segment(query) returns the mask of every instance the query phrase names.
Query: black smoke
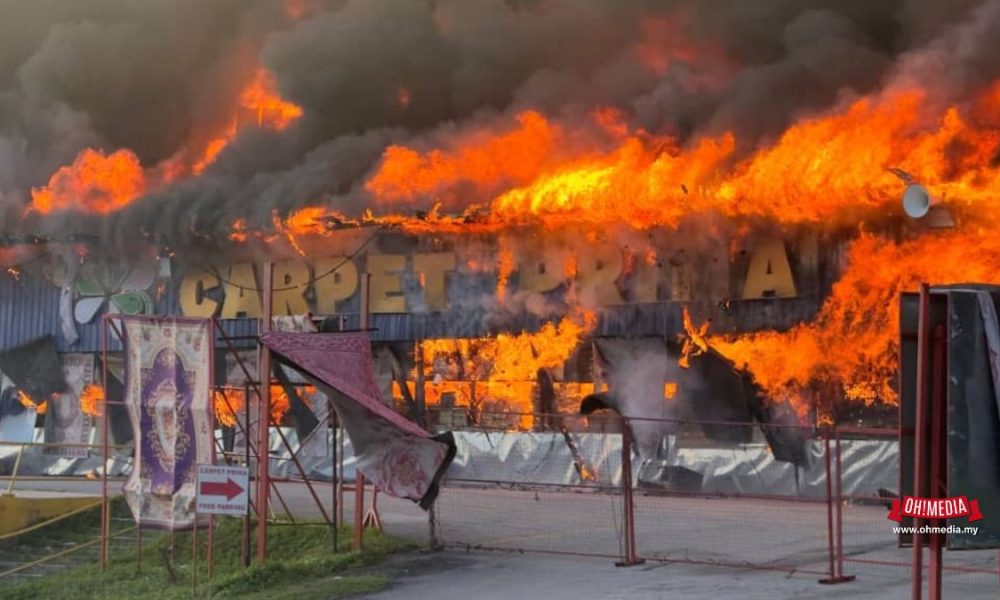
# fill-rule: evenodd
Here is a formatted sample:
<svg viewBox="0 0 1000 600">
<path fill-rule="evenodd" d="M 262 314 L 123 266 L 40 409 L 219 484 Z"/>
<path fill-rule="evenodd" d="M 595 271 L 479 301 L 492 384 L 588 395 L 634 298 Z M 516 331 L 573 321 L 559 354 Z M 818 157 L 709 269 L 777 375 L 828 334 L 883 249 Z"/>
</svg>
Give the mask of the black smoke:
<svg viewBox="0 0 1000 600">
<path fill-rule="evenodd" d="M 619 107 L 634 126 L 687 141 L 725 131 L 735 132 L 743 153 L 772 140 L 793 121 L 911 77 L 953 102 L 1000 75 L 1000 1 L 862 0 L 651 1 L 591 0 L 315 0 L 301 20 L 290 20 L 281 2 L 266 0 L 51 0 L 31 2 L 0 0 L 0 226 L 8 233 L 72 233 L 84 226 L 118 249 L 149 240 L 175 248 L 194 243 L 217 244 L 236 217 L 264 227 L 272 215 L 319 202 L 354 213 L 371 204 L 361 185 L 389 143 L 437 148 L 475 124 L 510 123 L 518 110 L 537 109 L 552 119 L 579 127 L 578 117 L 599 106 Z M 239 90 L 259 63 L 273 72 L 282 95 L 302 107 L 305 115 L 284 131 L 245 130 L 202 175 L 155 191 L 117 214 L 82 220 L 78 216 L 22 217 L 32 190 L 85 147 L 133 150 L 147 168 L 205 143 L 204 133 L 230 118 Z M 642 58 L 642 48 L 657 48 L 673 57 L 664 69 L 651 68 Z M 402 89 L 411 97 L 408 103 L 398 101 Z"/>
</svg>

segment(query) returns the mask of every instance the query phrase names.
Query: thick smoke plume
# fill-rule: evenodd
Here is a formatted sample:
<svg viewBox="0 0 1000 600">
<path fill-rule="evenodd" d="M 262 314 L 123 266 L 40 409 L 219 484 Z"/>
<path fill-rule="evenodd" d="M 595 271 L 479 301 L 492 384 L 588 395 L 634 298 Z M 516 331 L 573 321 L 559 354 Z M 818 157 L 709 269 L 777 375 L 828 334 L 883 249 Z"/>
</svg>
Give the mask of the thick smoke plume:
<svg viewBox="0 0 1000 600">
<path fill-rule="evenodd" d="M 773 139 L 793 121 L 912 78 L 947 102 L 960 101 L 973 89 L 1000 76 L 1000 2 L 989 0 L 805 1 L 763 0 L 736 3 L 723 1 L 623 2 L 616 0 L 299 0 L 288 5 L 268 0 L 92 0 L 4 1 L 0 26 L 0 213 L 6 234 L 42 233 L 54 236 L 94 230 L 115 249 L 153 240 L 170 247 L 217 244 L 238 218 L 262 228 L 277 214 L 314 203 L 351 213 L 378 207 L 364 184 L 391 143 L 418 149 L 447 148 L 475 130 L 507 129 L 523 111 L 536 110 L 587 145 L 607 142 L 587 116 L 600 107 L 618 109 L 632 127 L 686 141 L 733 131 L 741 154 Z M 209 135 L 231 116 L 241 89 L 260 65 L 272 74 L 283 97 L 303 108 L 302 118 L 283 130 L 244 129 L 203 172 L 160 186 L 116 213 L 84 220 L 69 214 L 25 215 L 32 191 L 85 148 L 133 150 L 146 169 L 203 148 Z M 457 183 L 452 196 L 436 191 L 405 204 L 405 210 L 427 209 L 444 196 L 454 210 L 480 198 Z"/>
</svg>

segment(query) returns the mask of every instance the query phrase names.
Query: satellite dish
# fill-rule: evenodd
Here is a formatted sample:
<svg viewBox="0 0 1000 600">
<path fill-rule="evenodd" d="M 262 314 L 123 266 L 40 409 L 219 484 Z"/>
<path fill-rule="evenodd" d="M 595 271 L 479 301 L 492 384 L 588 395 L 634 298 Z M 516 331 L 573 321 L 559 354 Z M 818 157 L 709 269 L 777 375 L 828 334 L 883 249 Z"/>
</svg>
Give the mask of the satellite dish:
<svg viewBox="0 0 1000 600">
<path fill-rule="evenodd" d="M 925 187 L 919 184 L 912 184 L 907 186 L 903 196 L 902 202 L 904 211 L 910 218 L 919 219 L 927 215 L 934 201 Z"/>
</svg>

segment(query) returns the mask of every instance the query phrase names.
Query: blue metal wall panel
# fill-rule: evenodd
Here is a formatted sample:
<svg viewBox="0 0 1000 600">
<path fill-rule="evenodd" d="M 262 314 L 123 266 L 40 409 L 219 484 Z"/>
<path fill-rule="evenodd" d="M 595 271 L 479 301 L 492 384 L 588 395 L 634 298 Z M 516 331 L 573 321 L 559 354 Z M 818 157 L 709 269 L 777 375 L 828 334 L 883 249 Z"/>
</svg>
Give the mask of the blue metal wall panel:
<svg viewBox="0 0 1000 600">
<path fill-rule="evenodd" d="M 783 329 L 814 318 L 819 302 L 808 298 L 782 298 L 725 303 L 705 302 L 665 302 L 612 306 L 601 309 L 598 314 L 598 324 L 593 335 L 600 337 L 630 337 L 651 336 L 672 337 L 682 332 L 682 310 L 687 305 L 698 322 L 711 317 L 713 333 L 745 332 L 772 328 Z M 63 340 L 59 324 L 59 288 L 42 278 L 25 275 L 18 280 L 0 276 L 0 348 L 10 348 L 46 334 L 54 336 L 61 351 L 98 352 L 101 347 L 101 319 L 99 315 L 88 324 L 76 324 L 79 340 L 70 347 Z M 438 313 L 371 314 L 372 339 L 376 341 L 403 341 L 437 338 L 477 337 L 505 332 L 534 331 L 547 320 L 532 314 L 508 315 L 492 313 L 483 308 L 461 307 Z M 221 322 L 226 335 L 242 338 L 255 335 L 258 327 L 257 319 L 229 319 Z M 155 300 L 157 314 L 180 314 L 176 290 L 167 286 Z M 345 314 L 347 329 L 360 328 L 360 314 Z M 253 346 L 253 340 L 242 339 L 235 341 L 239 347 Z M 121 348 L 111 332 L 109 350 Z"/>
</svg>

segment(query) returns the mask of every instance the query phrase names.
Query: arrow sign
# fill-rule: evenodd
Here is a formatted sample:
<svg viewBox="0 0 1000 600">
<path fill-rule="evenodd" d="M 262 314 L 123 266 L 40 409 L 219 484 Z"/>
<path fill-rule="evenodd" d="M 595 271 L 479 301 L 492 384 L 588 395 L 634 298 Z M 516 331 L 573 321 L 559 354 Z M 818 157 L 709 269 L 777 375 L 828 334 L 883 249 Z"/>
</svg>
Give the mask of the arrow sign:
<svg viewBox="0 0 1000 600">
<path fill-rule="evenodd" d="M 196 487 L 197 495 L 196 509 L 199 514 L 223 514 L 243 517 L 247 514 L 249 479 L 249 470 L 245 467 L 235 467 L 223 465 L 198 464 L 197 469 L 197 483 Z"/>
<path fill-rule="evenodd" d="M 224 482 L 206 481 L 200 483 L 199 494 L 202 496 L 225 496 L 227 501 L 231 500 L 243 492 L 244 488 L 230 478 Z"/>
</svg>

